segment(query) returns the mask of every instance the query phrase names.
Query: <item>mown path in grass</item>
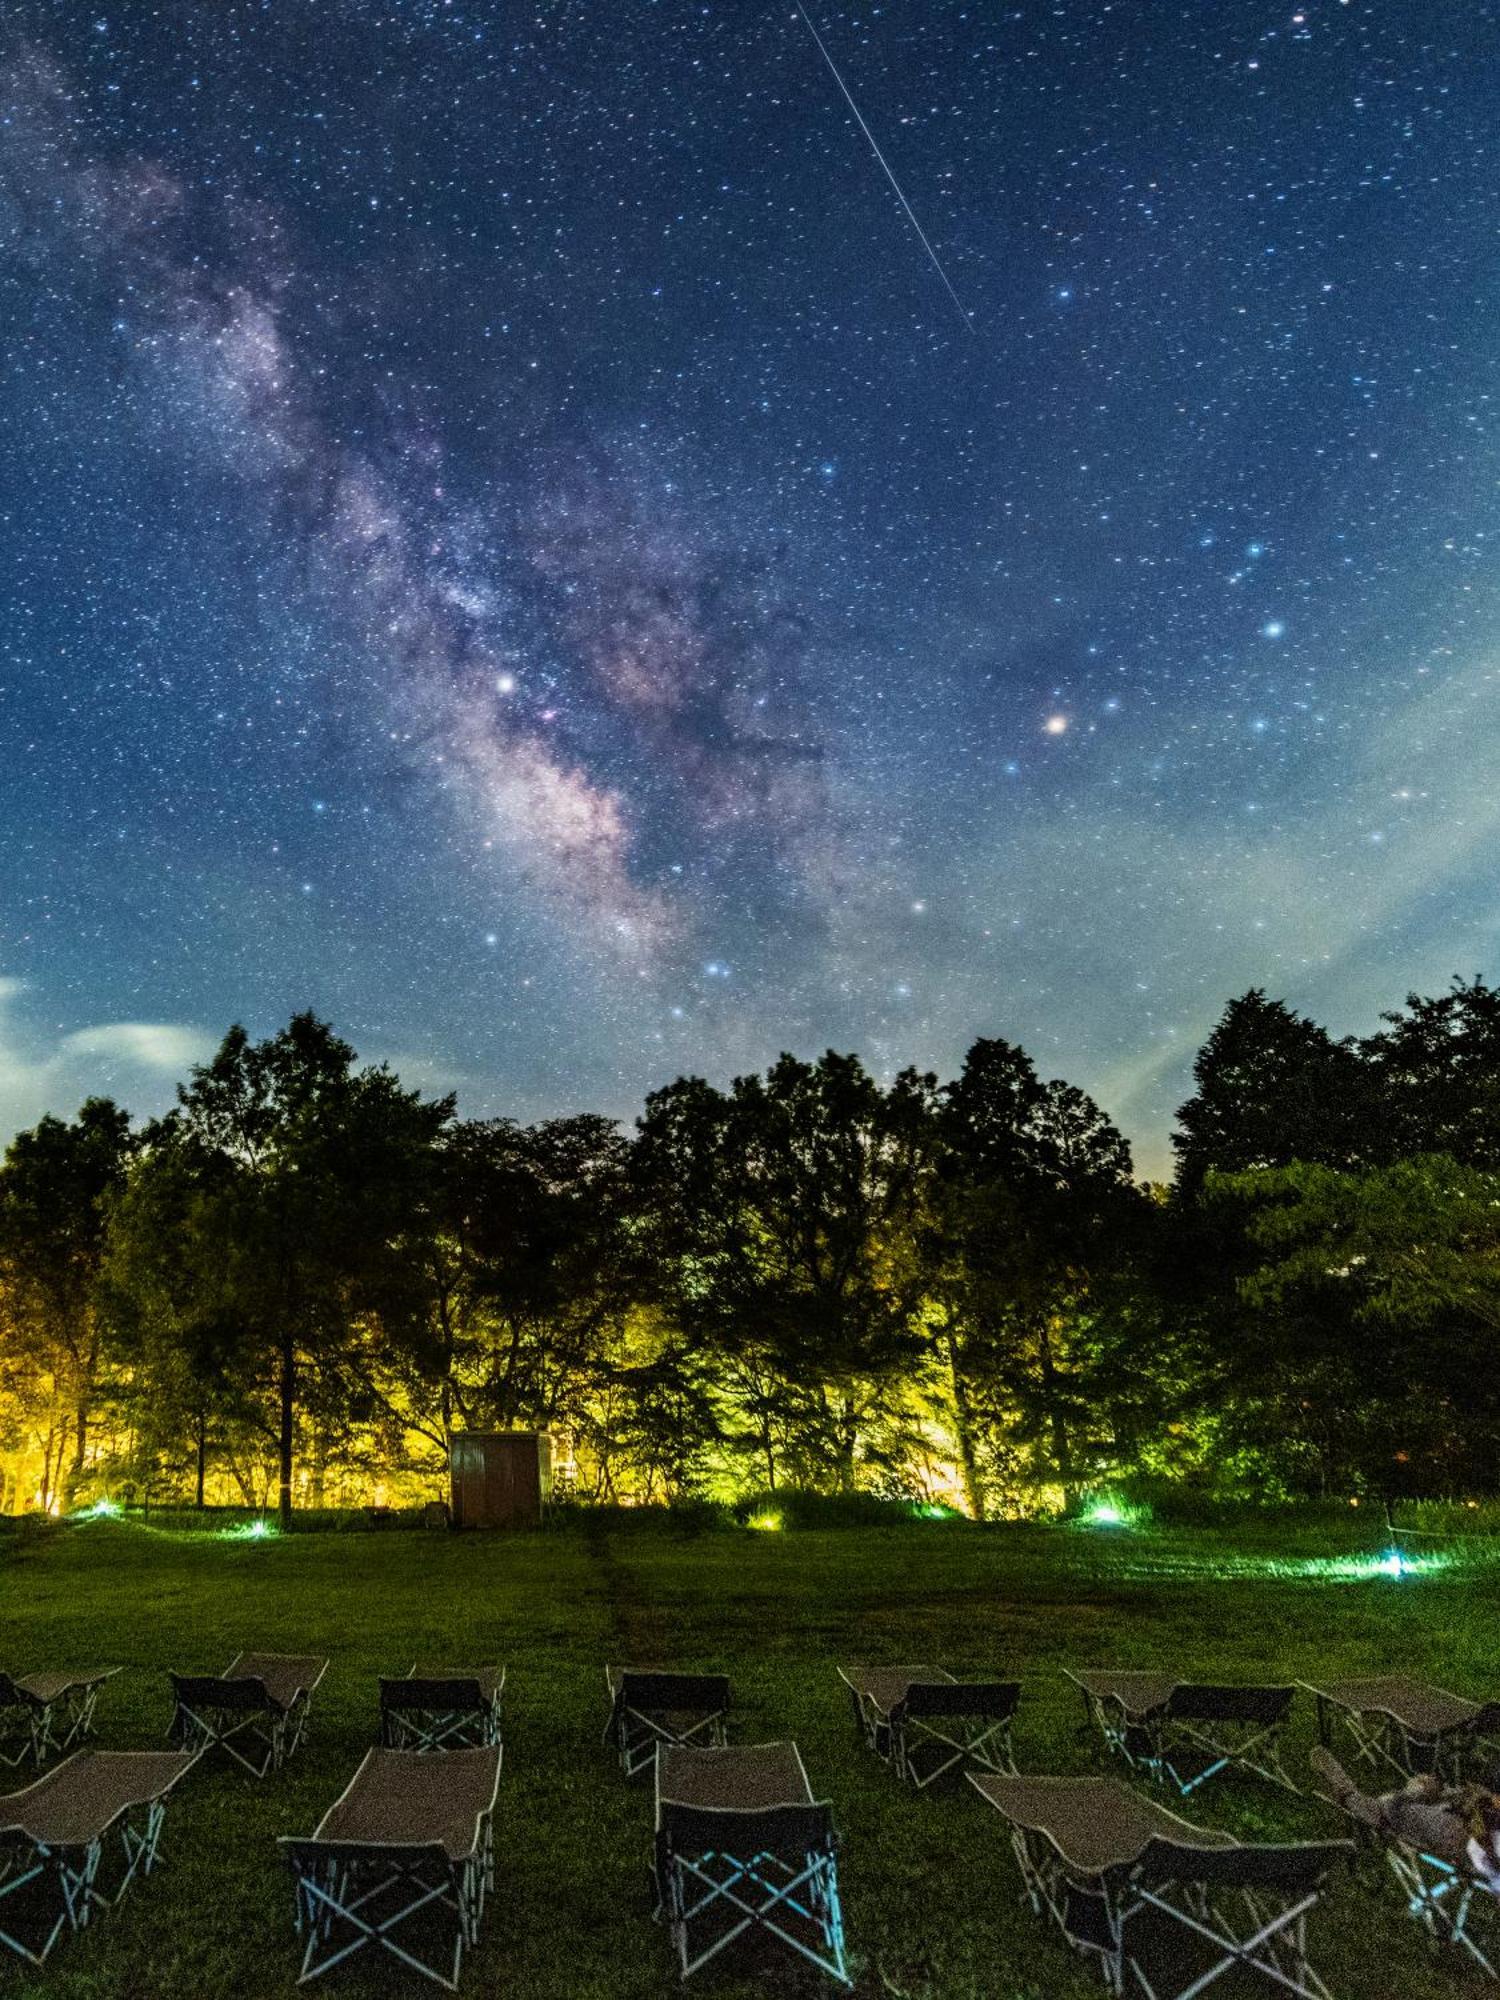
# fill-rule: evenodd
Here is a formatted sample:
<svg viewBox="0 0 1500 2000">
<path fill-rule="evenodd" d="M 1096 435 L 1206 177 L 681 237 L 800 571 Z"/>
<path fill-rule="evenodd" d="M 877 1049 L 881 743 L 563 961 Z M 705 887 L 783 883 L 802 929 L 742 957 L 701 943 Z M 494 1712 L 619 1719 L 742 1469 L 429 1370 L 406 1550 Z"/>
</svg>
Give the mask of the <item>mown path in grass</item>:
<svg viewBox="0 0 1500 2000">
<path fill-rule="evenodd" d="M 936 1659 L 959 1673 L 992 1668 L 1024 1679 L 1015 1749 L 1025 1770 L 1091 1769 L 1063 1665 L 1158 1666 L 1203 1677 L 1282 1679 L 1403 1668 L 1475 1694 L 1497 1685 L 1495 1571 L 1335 1582 L 1294 1569 L 1325 1552 L 1318 1538 L 1161 1535 L 1115 1538 L 947 1527 L 682 1536 L 657 1524 L 586 1520 L 565 1530 L 501 1538 L 390 1533 L 305 1535 L 246 1545 L 104 1521 L 0 1542 L 0 1663 L 21 1671 L 50 1664 L 122 1664 L 100 1706 L 99 1742 L 121 1747 L 157 1744 L 170 1714 L 166 1667 L 218 1672 L 242 1645 L 331 1655 L 308 1742 L 292 1767 L 262 1783 L 222 1765 L 193 1773 L 169 1813 L 162 1870 L 82 1938 L 60 1946 L 44 1977 L 0 1974 L 14 1993 L 112 2000 L 174 1994 L 244 2000 L 292 1991 L 297 1964 L 290 1885 L 275 1855 L 276 1834 L 310 1831 L 375 1736 L 377 1676 L 425 1659 L 508 1664 L 506 1746 L 497 1827 L 499 1888 L 463 1989 L 536 2000 L 636 2000 L 674 1986 L 666 1939 L 649 1918 L 650 1787 L 626 1788 L 602 1744 L 604 1661 L 624 1656 L 732 1673 L 738 1741 L 797 1739 L 816 1789 L 836 1806 L 851 1961 L 865 2000 L 1077 2000 L 1103 1990 L 1026 1909 L 999 1822 L 966 1788 L 911 1798 L 854 1742 L 836 1661 Z M 1492 1990 L 1428 1948 L 1384 1881 L 1342 1880 L 1314 1923 L 1320 1965 L 1339 2000 L 1446 2000 Z M 1252 1785 L 1228 1785 L 1187 1810 L 1247 1835 L 1312 1837 L 1338 1830 L 1326 1810 Z M 357 1963 L 324 1983 L 329 1993 L 422 1992 L 407 1976 Z M 709 2000 L 766 1992 L 765 1977 L 694 1982 Z M 1311 1703 L 1301 1705 L 1288 1762 L 1300 1772 L 1312 1734 Z M 810 1995 L 819 1982 L 793 1975 L 776 1988 Z M 1251 1990 L 1223 1982 L 1211 2000 Z"/>
</svg>

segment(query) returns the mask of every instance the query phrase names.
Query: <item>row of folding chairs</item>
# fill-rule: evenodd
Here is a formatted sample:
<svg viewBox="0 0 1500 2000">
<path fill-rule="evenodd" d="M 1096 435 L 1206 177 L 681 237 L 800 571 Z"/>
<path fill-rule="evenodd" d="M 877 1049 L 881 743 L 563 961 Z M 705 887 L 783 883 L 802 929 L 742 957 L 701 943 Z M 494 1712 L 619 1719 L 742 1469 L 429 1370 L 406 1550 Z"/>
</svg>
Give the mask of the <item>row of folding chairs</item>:
<svg viewBox="0 0 1500 2000">
<path fill-rule="evenodd" d="M 103 1751 L 86 1748 L 100 1691 L 117 1669 L 0 1678 L 0 1695 L 21 1717 L 7 1740 L 7 1761 L 46 1764 L 53 1753 L 68 1753 L 22 1790 L 0 1799 L 0 1946 L 39 1969 L 63 1935 L 80 1930 L 155 1866 L 169 1799 L 182 1779 L 202 1758 L 220 1751 L 257 1779 L 281 1768 L 305 1738 L 312 1698 L 330 1663 L 322 1656 L 242 1651 L 219 1676 L 172 1674 L 171 1751 Z M 328 1970 L 366 1943 L 381 1942 L 406 1964 L 449 1986 L 456 1983 L 465 1946 L 474 1941 L 493 1874 L 492 1813 L 499 1778 L 503 1668 L 455 1669 L 414 1666 L 408 1675 L 379 1683 L 379 1742 L 310 1838 L 283 1840 L 283 1852 L 297 1878 L 297 1919 L 305 1940 L 302 1978 Z M 441 1905 L 441 1957 L 423 1956 L 407 1944 L 413 1918 Z M 411 1837 L 389 1838 L 391 1827 L 406 1827 Z"/>
<path fill-rule="evenodd" d="M 1306 1919 L 1349 1841 L 1251 1845 L 1191 1823 L 1113 1779 L 1020 1776 L 1010 1740 L 1022 1689 L 1016 1680 L 959 1680 L 939 1666 L 839 1668 L 859 1739 L 918 1791 L 959 1772 L 1006 1821 L 1029 1900 L 1099 1965 L 1113 1992 L 1135 1985 L 1158 2000 L 1193 1992 L 1239 1964 L 1310 2000 L 1327 2000 L 1327 1989 L 1307 1959 Z M 380 1739 L 311 1835 L 280 1843 L 295 1880 L 304 1982 L 373 1945 L 451 1991 L 478 1931 L 494 1876 L 493 1815 L 500 1774 L 503 1669 L 417 1669 L 380 1683 Z M 816 1797 L 795 1743 L 730 1746 L 731 1687 L 727 1676 L 609 1666 L 607 1736 L 626 1774 L 655 1773 L 654 1886 L 685 1979 L 751 1933 L 786 1948 L 838 1981 L 848 1983 L 832 1805 Z M 281 1766 L 301 1741 L 326 1659 L 241 1653 L 221 1677 L 174 1675 L 173 1752 L 75 1752 L 25 1790 L 0 1801 L 0 1942 L 39 1967 L 64 1931 L 80 1928 L 154 1865 L 167 1803 L 180 1780 L 206 1753 L 220 1748 L 258 1778 Z M 1274 1741 L 1296 1688 L 1253 1689 L 1093 1672 L 1073 1675 L 1103 1743 L 1144 1774 L 1186 1790 L 1231 1767 L 1291 1786 Z M 1477 1739 L 1486 1711 L 1435 1690 L 1389 1680 L 1316 1687 L 1321 1725 L 1347 1715 L 1356 1748 L 1377 1731 L 1384 1756 L 1406 1744 L 1423 1760 L 1434 1721 Z M 1435 1881 L 1413 1892 L 1413 1912 L 1489 1965 L 1470 1940 L 1471 1885 Z M 41 1740 L 63 1746 L 87 1732 L 103 1674 L 71 1678 Z M 1206 1965 L 1183 1987 L 1171 1983 L 1185 1937 Z"/>
<path fill-rule="evenodd" d="M 1281 1991 L 1326 2000 L 1329 1990 L 1308 1957 L 1307 1921 L 1333 1869 L 1356 1851 L 1349 1839 L 1253 1844 L 1190 1822 L 1124 1784 L 1102 1777 L 1022 1777 L 1015 1765 L 1010 1734 L 1022 1691 L 1016 1680 L 958 1680 L 941 1666 L 839 1667 L 859 1739 L 918 1791 L 959 1770 L 1006 1822 L 1031 1907 L 1056 1919 L 1070 1943 L 1097 1963 L 1111 1992 L 1139 1991 L 1155 2000 L 1197 1993 L 1236 1968 L 1247 1968 Z M 609 1668 L 609 1737 L 628 1776 L 655 1765 L 657 1911 L 670 1921 L 684 1978 L 750 1930 L 778 1939 L 837 1979 L 845 1978 L 832 1807 L 814 1800 L 795 1744 L 728 1749 L 728 1677 Z M 1082 1671 L 1069 1674 L 1084 1698 L 1086 1725 L 1137 1774 L 1185 1795 L 1231 1770 L 1298 1792 L 1283 1763 L 1280 1736 L 1300 1687 L 1314 1695 L 1324 1742 L 1340 1727 L 1357 1764 L 1408 1774 L 1472 1770 L 1486 1748 L 1496 1711 L 1406 1676 L 1254 1687 L 1140 1673 Z M 1436 1854 L 1362 1820 L 1355 1832 L 1382 1847 L 1415 1917 L 1494 1977 L 1497 1961 L 1479 1940 L 1487 1925 L 1500 1928 L 1493 1886 L 1451 1852 Z"/>
<path fill-rule="evenodd" d="M 281 1766 L 296 1749 L 305 1730 L 312 1696 L 329 1664 L 322 1656 L 242 1651 L 219 1676 L 168 1674 L 174 1703 L 169 1735 L 183 1749 L 221 1748 L 257 1778 Z M 386 1747 L 418 1749 L 483 1746 L 500 1740 L 504 1668 L 452 1669 L 414 1665 L 406 1677 L 379 1679 L 381 1741 Z M 42 1672 L 16 1678 L 0 1671 L 0 1762 L 14 1768 L 30 1763 L 37 1767 L 84 1742 L 91 1733 L 100 1691 L 120 1669 L 112 1667 L 80 1672 Z"/>
</svg>

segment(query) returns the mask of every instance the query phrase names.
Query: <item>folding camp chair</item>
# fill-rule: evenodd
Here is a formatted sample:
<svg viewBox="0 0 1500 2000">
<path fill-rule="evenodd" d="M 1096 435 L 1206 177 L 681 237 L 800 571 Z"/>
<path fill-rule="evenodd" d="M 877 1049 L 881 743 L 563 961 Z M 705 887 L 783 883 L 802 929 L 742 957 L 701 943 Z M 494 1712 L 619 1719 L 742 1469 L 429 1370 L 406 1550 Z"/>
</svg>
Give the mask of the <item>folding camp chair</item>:
<svg viewBox="0 0 1500 2000">
<path fill-rule="evenodd" d="M 505 1677 L 505 1668 L 443 1668 L 414 1665 L 406 1678 L 380 1680 L 381 1742 L 385 1747 L 426 1752 L 498 1744 L 501 1740 L 501 1700 Z"/>
<path fill-rule="evenodd" d="M 176 1704 L 168 1736 L 182 1747 L 198 1751 L 220 1747 L 257 1778 L 281 1767 L 297 1748 L 306 1728 L 311 1696 L 330 1664 L 325 1657 L 241 1652 L 219 1678 L 170 1674 Z"/>
<path fill-rule="evenodd" d="M 281 1837 L 279 1844 L 296 1880 L 297 1933 L 305 1940 L 298 1984 L 317 1978 L 369 1945 L 378 1945 L 407 1967 L 451 1991 L 457 1988 L 465 1948 L 477 1942 L 487 1893 L 493 1886 L 493 1813 L 501 1766 L 500 1745 L 448 1750 L 442 1757 L 380 1747 L 369 1751 L 340 1798 L 328 1809 L 312 1837 Z"/>
<path fill-rule="evenodd" d="M 1005 1817 L 1031 1908 L 1054 1917 L 1071 1945 L 1095 1960 L 1112 1994 L 1138 1991 L 1148 2000 L 1191 2000 L 1240 1967 L 1301 2000 L 1331 2000 L 1330 1990 L 1307 1958 L 1306 1921 L 1333 1866 L 1353 1851 L 1348 1841 L 1279 1845 L 1241 1844 L 1225 1833 L 1193 1825 L 1111 1778 L 1024 1778 L 971 1772 L 969 1782 Z"/>
<path fill-rule="evenodd" d="M 684 1980 L 743 1937 L 777 1942 L 841 1983 L 848 1984 L 831 1806 L 815 1801 L 796 1745 L 784 1743 L 747 1748 L 688 1749 L 663 1745 L 657 1754 L 655 1864 L 657 1914 L 668 1920 Z"/>
<path fill-rule="evenodd" d="M 196 1759 L 190 1752 L 83 1751 L 73 1754 L 23 1790 L 0 1798 L 0 1944 L 34 1967 L 41 1967 L 64 1930 L 82 1930 L 95 1909 L 110 1908 L 120 1900 L 137 1873 L 149 1873 L 156 1862 L 168 1794 Z M 105 1847 L 111 1833 L 118 1836 L 118 1849 Z"/>
<path fill-rule="evenodd" d="M 604 1737 L 617 1751 L 625 1775 L 632 1778 L 654 1761 L 658 1745 L 677 1747 L 722 1747 L 726 1740 L 726 1720 L 730 1702 L 730 1685 L 726 1676 L 607 1666 L 604 1672 L 612 1706 Z"/>
<path fill-rule="evenodd" d="M 943 1668 L 919 1666 L 876 1668 L 853 1667 L 837 1669 L 850 1695 L 857 1734 L 875 1754 L 890 1763 L 897 1776 L 921 1790 L 949 1771 L 972 1764 L 997 1772 L 1015 1770 L 1009 1737 L 1021 1690 L 1018 1682 L 959 1682 Z"/>
<path fill-rule="evenodd" d="M 1227 1769 L 1249 1772 L 1296 1794 L 1298 1789 L 1283 1766 L 1279 1739 L 1295 1698 L 1296 1687 L 1183 1682 L 1155 1672 L 1065 1671 L 1083 1695 L 1087 1719 L 1109 1751 L 1186 1796 Z"/>
<path fill-rule="evenodd" d="M 1381 1852 L 1404 1896 L 1409 1914 L 1422 1923 L 1435 1940 L 1458 1945 L 1489 1978 L 1500 1980 L 1500 1896 L 1492 1882 L 1478 1874 L 1468 1850 L 1468 1827 L 1460 1815 L 1443 1813 L 1439 1802 L 1404 1795 L 1373 1797 L 1361 1794 L 1327 1751 L 1315 1749 L 1311 1759 L 1329 1781 L 1327 1800 L 1347 1815 L 1361 1844 Z"/>
<path fill-rule="evenodd" d="M 84 1741 L 91 1732 L 96 1703 L 104 1682 L 119 1671 L 118 1667 L 81 1672 L 42 1672 L 16 1678 L 0 1671 L 0 1762 L 13 1768 L 30 1759 L 39 1767 L 51 1753 L 65 1751 Z"/>
<path fill-rule="evenodd" d="M 1431 1773 L 1457 1780 L 1483 1757 L 1500 1755 L 1500 1702 L 1476 1703 L 1409 1676 L 1397 1675 L 1302 1684 L 1316 1696 L 1320 1740 L 1329 1747 L 1338 1723 L 1346 1730 L 1358 1763 L 1391 1770 L 1405 1776 Z"/>
</svg>

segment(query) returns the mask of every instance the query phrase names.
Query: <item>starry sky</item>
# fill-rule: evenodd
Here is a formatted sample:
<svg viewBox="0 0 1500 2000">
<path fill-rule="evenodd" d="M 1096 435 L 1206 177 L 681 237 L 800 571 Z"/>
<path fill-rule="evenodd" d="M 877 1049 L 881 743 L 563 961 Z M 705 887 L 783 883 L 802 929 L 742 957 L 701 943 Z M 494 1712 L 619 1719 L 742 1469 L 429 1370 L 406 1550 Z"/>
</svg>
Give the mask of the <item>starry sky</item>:
<svg viewBox="0 0 1500 2000">
<path fill-rule="evenodd" d="M 807 1 L 421 0 L 11 0 L 0 41 L 0 1135 L 101 1088 L 148 1112 L 235 1018 L 266 1034 L 303 1006 L 470 1114 L 634 1113 L 645 1091 L 687 1070 L 715 1077 L 830 1045 L 952 1074 L 976 1034 L 1003 1034 L 1099 1097 L 1157 1173 L 1194 1050 L 1231 994 L 1258 983 L 1342 1030 L 1366 1030 L 1409 989 L 1495 968 L 1500 822 L 1500 9 L 1484 0 Z M 936 270 L 818 48 L 815 26 L 933 248 Z"/>
</svg>

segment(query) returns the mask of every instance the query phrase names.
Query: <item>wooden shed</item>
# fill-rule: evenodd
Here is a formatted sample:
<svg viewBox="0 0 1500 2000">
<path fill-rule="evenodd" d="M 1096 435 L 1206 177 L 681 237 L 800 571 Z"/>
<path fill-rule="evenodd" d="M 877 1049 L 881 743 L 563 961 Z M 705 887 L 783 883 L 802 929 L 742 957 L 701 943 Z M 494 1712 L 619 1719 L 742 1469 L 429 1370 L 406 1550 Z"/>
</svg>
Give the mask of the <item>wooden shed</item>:
<svg viewBox="0 0 1500 2000">
<path fill-rule="evenodd" d="M 537 1525 L 551 1494 L 552 1440 L 546 1432 L 460 1432 L 451 1438 L 450 1465 L 452 1499 L 451 1517 L 454 1528 L 496 1528 Z"/>
</svg>

